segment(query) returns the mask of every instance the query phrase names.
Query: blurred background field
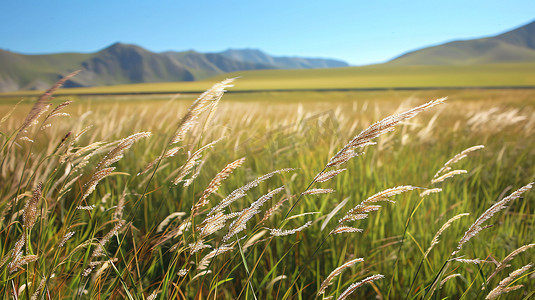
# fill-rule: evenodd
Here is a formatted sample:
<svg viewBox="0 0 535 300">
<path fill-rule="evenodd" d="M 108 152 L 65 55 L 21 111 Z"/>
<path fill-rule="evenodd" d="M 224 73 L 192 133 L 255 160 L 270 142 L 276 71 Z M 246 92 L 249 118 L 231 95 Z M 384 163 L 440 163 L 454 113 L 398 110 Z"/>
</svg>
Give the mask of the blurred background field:
<svg viewBox="0 0 535 300">
<path fill-rule="evenodd" d="M 235 92 L 268 91 L 289 91 L 310 90 L 314 91 L 359 90 L 417 89 L 454 88 L 498 88 L 503 87 L 510 88 L 521 87 L 532 88 L 535 84 L 535 64 L 531 63 L 501 63 L 503 64 L 446 66 L 424 65 L 407 66 L 385 65 L 377 65 L 328 69 L 278 70 L 246 71 L 225 74 L 212 78 L 198 81 L 180 82 L 144 83 L 136 84 L 74 88 L 59 90 L 56 94 L 95 94 L 178 93 L 182 92 L 195 93 L 200 93 L 213 82 L 222 80 L 226 78 L 239 77 L 240 84 L 231 90 Z M 12 96 L 38 95 L 40 91 L 18 91 L 1 93 L 1 99 Z"/>
</svg>

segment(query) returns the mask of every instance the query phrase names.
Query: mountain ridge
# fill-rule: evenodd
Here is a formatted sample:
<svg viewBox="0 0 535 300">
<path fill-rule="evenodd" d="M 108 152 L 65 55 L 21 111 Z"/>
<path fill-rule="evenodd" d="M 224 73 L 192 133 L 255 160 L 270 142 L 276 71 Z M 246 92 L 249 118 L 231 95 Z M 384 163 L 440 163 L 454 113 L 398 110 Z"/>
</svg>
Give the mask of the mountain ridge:
<svg viewBox="0 0 535 300">
<path fill-rule="evenodd" d="M 79 53 L 71 52 L 51 54 L 21 54 L 0 49 L 0 91 L 45 89 L 63 76 L 77 69 L 84 71 L 66 83 L 64 87 L 86 87 L 100 85 L 181 81 L 194 81 L 229 72 L 270 69 L 313 68 L 348 66 L 345 62 L 337 60 L 306 58 L 273 57 L 258 50 L 266 58 L 274 63 L 263 63 L 259 61 L 237 59 L 221 53 L 202 53 L 194 51 L 167 51 L 158 53 L 150 51 L 137 45 L 116 42 L 100 50 L 90 53 Z"/>
<path fill-rule="evenodd" d="M 501 63 L 531 61 L 535 61 L 535 21 L 497 35 L 475 39 L 462 40 L 458 40 L 419 49 L 405 53 L 387 62 L 387 64 L 398 65 L 429 65 L 478 64 Z"/>
</svg>

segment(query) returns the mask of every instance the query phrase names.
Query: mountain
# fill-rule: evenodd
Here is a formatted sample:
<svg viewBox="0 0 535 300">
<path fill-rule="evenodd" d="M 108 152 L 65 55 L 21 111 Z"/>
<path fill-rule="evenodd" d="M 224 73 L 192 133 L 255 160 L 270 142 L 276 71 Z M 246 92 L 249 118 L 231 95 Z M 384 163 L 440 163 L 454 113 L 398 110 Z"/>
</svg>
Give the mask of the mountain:
<svg viewBox="0 0 535 300">
<path fill-rule="evenodd" d="M 277 57 L 271 56 L 257 49 L 230 49 L 220 53 L 221 54 L 228 58 L 241 61 L 263 64 L 272 65 L 279 69 L 302 69 L 325 68 L 345 67 L 349 66 L 346 62 L 332 59 L 312 58 L 288 57 Z"/>
<path fill-rule="evenodd" d="M 520 62 L 535 62 L 535 20 L 533 22 L 515 29 L 495 36 L 484 38 L 469 40 L 455 41 L 410 52 L 400 56 L 388 62 L 388 64 L 397 65 L 454 65 L 469 64 L 473 65 L 478 64 Z"/>
<path fill-rule="evenodd" d="M 301 68 L 320 68 L 334 66 L 348 66 L 344 62 L 324 59 L 292 58 L 272 57 L 258 50 L 253 50 L 262 54 L 262 60 L 244 59 L 251 50 L 229 50 L 222 53 L 201 53 L 194 51 L 177 52 L 171 51 L 156 53 L 135 45 L 116 43 L 95 53 L 67 53 L 36 55 L 26 55 L 0 50 L 0 91 L 7 91 L 41 89 L 45 89 L 65 75 L 77 69 L 82 69 L 81 73 L 65 84 L 65 87 L 74 87 L 154 82 L 187 81 L 193 81 L 229 72 L 249 70 Z"/>
</svg>

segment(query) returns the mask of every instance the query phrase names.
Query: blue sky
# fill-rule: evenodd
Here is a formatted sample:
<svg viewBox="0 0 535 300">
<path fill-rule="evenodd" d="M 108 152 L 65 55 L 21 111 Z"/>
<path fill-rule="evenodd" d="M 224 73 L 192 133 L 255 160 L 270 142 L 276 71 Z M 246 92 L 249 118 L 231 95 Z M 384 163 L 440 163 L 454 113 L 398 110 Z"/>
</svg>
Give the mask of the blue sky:
<svg viewBox="0 0 535 300">
<path fill-rule="evenodd" d="M 267 1 L 159 0 L 93 0 L 49 1 L 2 0 L 0 6 L 0 49 L 31 54 L 63 52 L 94 52 L 118 41 L 135 44 L 156 52 L 171 50 L 179 51 L 192 49 L 202 52 L 216 52 L 231 48 L 257 48 L 273 55 L 339 58 L 355 65 L 383 62 L 408 51 L 457 39 L 467 39 L 497 34 L 535 20 L 535 0 L 517 1 L 472 1 L 468 0 L 432 1 L 368 1 L 352 0 L 309 1 L 275 0 Z"/>
</svg>

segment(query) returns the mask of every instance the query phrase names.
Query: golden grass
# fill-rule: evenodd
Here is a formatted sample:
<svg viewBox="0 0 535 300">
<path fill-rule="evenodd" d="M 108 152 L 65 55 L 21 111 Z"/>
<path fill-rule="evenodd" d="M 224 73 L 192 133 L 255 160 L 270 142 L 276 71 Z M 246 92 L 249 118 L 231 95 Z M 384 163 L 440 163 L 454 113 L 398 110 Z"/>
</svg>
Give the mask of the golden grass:
<svg viewBox="0 0 535 300">
<path fill-rule="evenodd" d="M 22 104 L 0 124 L 2 135 L 0 201 L 1 276 L 7 284 L 0 288 L 0 293 L 22 297 L 44 297 L 53 290 L 57 298 L 90 297 L 143 299 L 148 298 L 312 298 L 319 294 L 342 299 L 354 293 L 366 298 L 378 296 L 388 298 L 443 296 L 481 298 L 491 291 L 480 287 L 488 281 L 479 274 L 492 274 L 495 279 L 487 284 L 499 287 L 488 296 L 502 292 L 519 293 L 498 280 L 504 267 L 487 263 L 491 256 L 518 269 L 514 279 L 527 270 L 525 253 L 534 237 L 530 226 L 532 193 L 528 192 L 535 171 L 533 137 L 535 130 L 534 92 L 527 90 L 454 90 L 448 101 L 427 101 L 447 95 L 442 91 L 418 91 L 230 94 L 228 101 L 219 102 L 222 92 L 215 89 L 208 98 L 163 100 L 122 100 L 107 103 L 104 98 L 81 98 L 67 106 L 60 98 L 50 116 L 60 111 L 69 113 L 70 118 L 40 118 L 51 126 L 28 126 L 28 143 L 16 137 L 30 106 Z M 501 226 L 481 231 L 492 216 Z M 452 251 L 462 251 L 470 257 L 450 260 Z M 337 235 L 328 234 L 337 228 L 361 233 Z M 11 106 L 0 106 L 2 116 L 10 113 Z M 448 266 L 463 260 L 477 265 Z M 397 202 L 379 209 L 377 201 Z M 482 217 L 460 219 L 468 212 Z M 467 284 L 450 284 L 461 277 Z M 358 222 L 358 228 L 346 226 L 348 222 Z M 269 102 L 272 96 L 288 99 Z M 512 202 L 522 194 L 527 200 Z M 412 190 L 429 191 L 420 195 Z M 533 287 L 526 281 L 526 292 Z M 509 204 L 509 210 L 498 215 Z"/>
</svg>

